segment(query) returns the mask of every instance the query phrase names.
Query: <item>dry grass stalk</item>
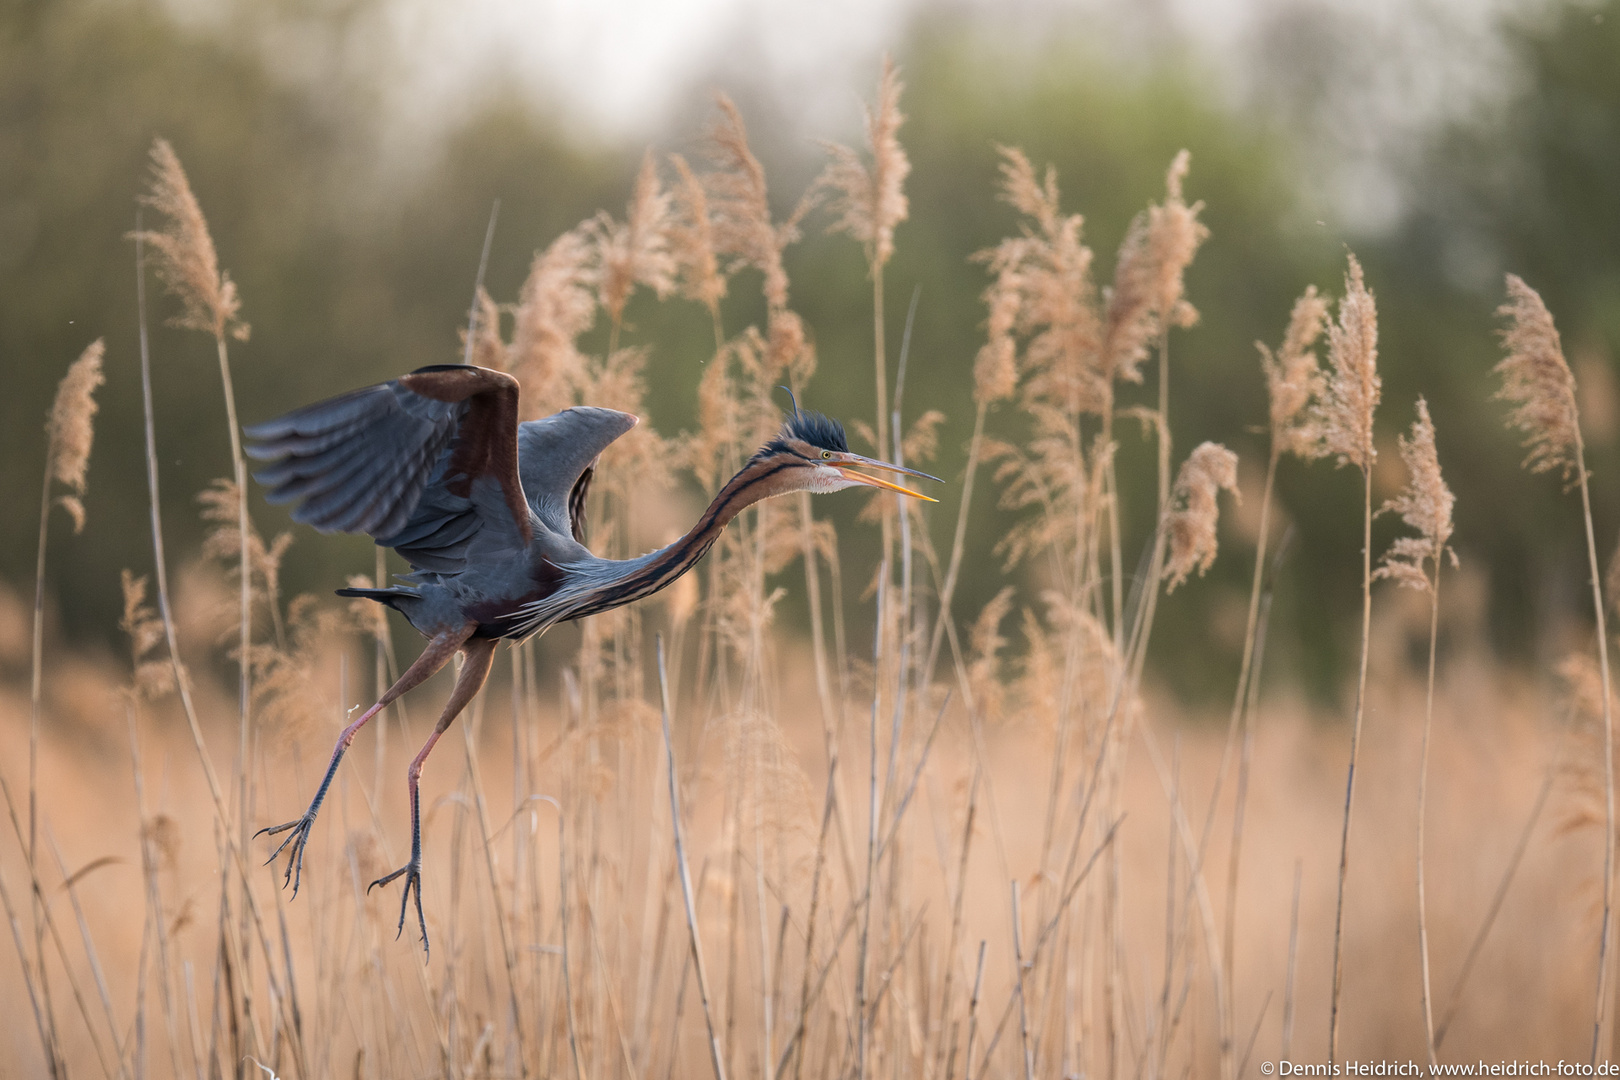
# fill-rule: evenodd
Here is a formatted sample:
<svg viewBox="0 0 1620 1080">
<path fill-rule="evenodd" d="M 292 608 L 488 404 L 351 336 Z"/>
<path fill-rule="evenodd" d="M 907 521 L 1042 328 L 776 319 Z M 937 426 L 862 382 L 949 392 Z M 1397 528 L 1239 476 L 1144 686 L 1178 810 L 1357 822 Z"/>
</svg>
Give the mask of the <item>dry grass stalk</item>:
<svg viewBox="0 0 1620 1080">
<path fill-rule="evenodd" d="M 102 369 L 104 342 L 99 339 L 85 349 L 60 382 L 46 426 L 48 440 L 47 463 L 48 483 L 52 479 L 70 489 L 72 494 L 59 497 L 57 501 L 71 516 L 76 534 L 83 530 L 84 508 L 80 500 L 85 490 L 88 466 L 93 442 L 93 418 L 98 408 L 93 394 L 106 381 Z"/>
<path fill-rule="evenodd" d="M 1195 324 L 1199 314 L 1184 298 L 1184 274 L 1209 231 L 1198 219 L 1203 203 L 1186 204 L 1181 190 L 1190 162 L 1190 155 L 1183 149 L 1173 161 L 1166 174 L 1166 198 L 1163 204 L 1152 206 L 1133 220 L 1119 251 L 1112 287 L 1107 291 L 1102 362 L 1107 371 L 1130 381 L 1141 381 L 1140 366 L 1152 341 L 1161 340 L 1171 327 L 1187 328 Z"/>
<path fill-rule="evenodd" d="M 1397 497 L 1386 502 L 1379 512 L 1397 512 L 1419 535 L 1397 538 L 1382 558 L 1374 578 L 1391 578 L 1402 586 L 1425 590 L 1433 589 L 1429 564 L 1434 566 L 1433 574 L 1437 576 L 1439 562 L 1448 555 L 1454 567 L 1457 563 L 1455 552 L 1448 547 L 1453 530 L 1452 515 L 1455 498 L 1441 475 L 1435 443 L 1435 432 L 1425 399 L 1420 396 L 1416 403 L 1417 419 L 1412 426 L 1410 437 L 1399 437 L 1400 454 L 1408 472 L 1408 484 Z"/>
<path fill-rule="evenodd" d="M 238 491 L 246 490 L 247 479 L 226 337 L 246 342 L 250 327 L 238 318 L 240 301 L 234 282 L 219 269 L 216 251 L 204 216 L 183 169 L 171 146 L 159 137 L 151 149 L 152 169 L 148 191 L 141 202 L 169 218 L 166 229 L 141 232 L 137 242 L 151 245 L 157 253 L 157 272 L 171 292 L 181 300 L 183 310 L 174 325 L 210 333 L 214 338 L 223 392 L 235 486 Z M 239 574 L 238 605 L 238 777 L 236 807 L 240 846 L 248 842 L 247 808 L 251 801 L 249 774 L 245 767 L 249 749 L 250 714 L 253 697 L 250 658 L 252 647 L 250 526 L 246 500 L 238 498 Z M 229 901 L 226 893 L 221 892 L 222 906 Z"/>
<path fill-rule="evenodd" d="M 670 160 L 677 173 L 677 183 L 672 193 L 674 213 L 667 232 L 669 247 L 678 269 L 681 296 L 706 306 L 714 323 L 717 351 L 725 341 L 720 319 L 720 302 L 727 293 L 727 279 L 721 272 L 716 251 L 707 193 L 683 155 L 671 154 Z"/>
<path fill-rule="evenodd" d="M 132 677 L 128 692 L 134 702 L 148 701 L 169 693 L 175 688 L 174 671 L 166 659 L 154 659 L 151 654 L 164 641 L 164 625 L 147 602 L 147 577 L 135 577 L 127 568 L 121 571 L 121 585 L 123 600 L 123 615 L 119 626 L 129 639 L 132 669 Z"/>
<path fill-rule="evenodd" d="M 1376 455 L 1373 440 L 1373 421 L 1381 386 L 1376 366 L 1377 318 L 1373 295 L 1366 289 L 1360 264 L 1351 253 L 1346 280 L 1346 293 L 1339 303 L 1338 321 L 1328 326 L 1331 371 L 1315 408 L 1314 421 L 1323 433 L 1322 454 L 1338 454 L 1339 465 L 1353 464 L 1362 470 L 1364 492 L 1362 641 L 1344 806 L 1335 925 L 1329 1035 L 1329 1056 L 1337 1054 L 1340 996 L 1342 988 L 1342 944 L 1344 920 L 1344 900 L 1358 752 L 1364 711 L 1371 621 L 1371 506 L 1372 468 Z"/>
<path fill-rule="evenodd" d="M 540 417 L 572 404 L 572 393 L 587 364 L 576 345 L 577 338 L 590 329 L 596 320 L 596 293 L 599 271 L 587 226 L 562 234 L 534 257 L 514 312 L 512 338 L 503 367 L 520 380 L 526 412 Z"/>
<path fill-rule="evenodd" d="M 1228 859 L 1223 969 L 1227 981 L 1226 1000 L 1234 1001 L 1236 900 L 1247 790 L 1250 737 L 1247 730 L 1240 731 L 1250 716 L 1258 687 L 1255 668 L 1261 634 L 1263 586 L 1271 526 L 1270 512 L 1280 457 L 1287 452 L 1308 460 L 1315 456 L 1322 437 L 1310 408 L 1323 389 L 1324 381 L 1315 350 L 1327 316 L 1327 304 L 1313 285 L 1294 303 L 1280 350 L 1275 354 L 1264 344 L 1256 341 L 1267 386 L 1271 442 L 1258 522 L 1258 535 L 1241 662 L 1220 763 L 1211 793 L 1199 858 L 1212 832 L 1216 808 L 1233 755 L 1241 739 L 1243 747 L 1232 819 L 1233 833 Z M 1223 1036 L 1231 1042 L 1231 1031 Z"/>
<path fill-rule="evenodd" d="M 239 320 L 240 299 L 233 281 L 219 268 L 215 248 L 204 216 L 177 155 L 166 139 L 155 139 L 150 154 L 152 171 L 148 191 L 141 201 L 169 219 L 165 229 L 144 231 L 141 236 L 155 251 L 154 267 L 161 280 L 183 305 L 182 313 L 172 323 L 179 327 L 204 331 L 222 339 L 227 334 L 245 342 L 250 334 L 249 325 Z"/>
<path fill-rule="evenodd" d="M 729 98 L 722 94 L 717 96 L 719 115 L 708 132 L 707 151 L 716 168 L 702 177 L 707 198 L 713 249 L 717 255 L 733 257 L 741 265 L 751 266 L 764 274 L 763 293 L 772 311 L 787 308 L 789 281 L 782 263 L 782 250 L 799 237 L 798 221 L 811 205 L 805 201 L 788 221 L 778 225 L 772 220 L 764 169 L 750 148 L 743 118 Z M 736 267 L 728 267 L 725 272 L 728 276 Z"/>
<path fill-rule="evenodd" d="M 596 261 L 600 269 L 597 283 L 599 303 L 608 313 L 612 324 L 609 354 L 617 350 L 617 337 L 626 303 L 637 284 L 653 289 L 661 300 L 674 289 L 678 264 L 669 244 L 672 196 L 662 190 L 651 151 L 645 152 L 623 222 L 616 222 L 603 211 L 587 225 L 596 245 Z"/>
<path fill-rule="evenodd" d="M 47 448 L 40 510 L 32 632 L 29 755 L 29 852 L 32 859 L 37 839 L 37 761 L 43 687 L 43 637 L 46 549 L 53 480 L 70 490 L 56 499 L 73 520 L 75 533 L 82 531 L 85 515 L 82 502 L 93 441 L 93 420 L 97 407 L 93 394 L 105 381 L 102 371 L 104 344 L 100 338 L 87 347 L 61 380 L 46 422 Z"/>
<path fill-rule="evenodd" d="M 1060 555 L 1055 563 L 1066 570 L 1065 592 L 1074 593 L 1088 533 L 1094 524 L 1101 473 L 1094 466 L 1107 451 L 1106 436 L 1113 417 L 1113 378 L 1100 362 L 1100 327 L 1090 270 L 1093 255 L 1081 240 L 1082 216 L 1059 211 L 1058 180 L 1050 167 L 1041 181 L 1022 152 L 1002 147 L 1000 196 L 1029 220 L 1025 232 L 977 255 L 997 278 L 986 294 L 991 307 L 991 339 L 980 359 L 984 371 L 979 403 L 1017 384 L 1005 366 L 1016 353 L 1011 330 L 1026 336 L 1019 403 L 1034 425 L 1034 436 L 1021 452 L 1002 444 L 991 444 L 986 457 L 1002 459 L 995 478 L 1003 487 L 1001 505 L 1011 511 L 1040 506 L 1042 514 L 1016 521 L 997 547 L 1010 567 L 1051 546 Z M 1104 428 L 1091 462 L 1086 460 L 1081 415 L 1101 416 Z"/>
<path fill-rule="evenodd" d="M 1408 471 L 1408 485 L 1398 497 L 1388 501 L 1382 509 L 1397 511 L 1419 536 L 1398 538 L 1385 554 L 1375 576 L 1392 578 L 1402 585 L 1428 592 L 1431 604 L 1430 635 L 1425 712 L 1421 745 L 1418 793 L 1416 874 L 1423 1009 L 1429 1064 L 1436 1064 L 1436 1042 L 1429 957 L 1425 854 L 1428 760 L 1432 724 L 1437 645 L 1440 569 L 1447 554 L 1455 567 L 1456 555 L 1449 547 L 1454 499 L 1441 474 L 1435 443 L 1435 432 L 1425 400 L 1420 396 L 1416 402 L 1417 419 L 1412 426 L 1410 438 L 1400 438 L 1399 451 Z"/>
<path fill-rule="evenodd" d="M 73 520 L 75 534 L 82 530 L 85 514 L 82 502 L 93 441 L 93 417 L 97 409 L 93 393 L 105 382 L 102 370 L 104 343 L 97 339 L 70 366 L 59 385 L 45 427 L 47 437 L 46 462 L 43 477 L 36 560 L 36 579 L 32 622 L 28 778 L 28 814 L 26 839 L 22 837 L 31 873 L 37 872 L 38 842 L 38 753 L 43 691 L 43 648 L 46 552 L 53 480 L 70 489 L 56 500 Z M 51 1032 L 55 1031 L 49 984 L 43 965 L 43 933 L 50 914 L 40 896 L 37 879 L 34 884 L 32 910 L 36 959 L 40 965 L 38 985 Z M 49 1040 L 45 1049 L 54 1074 L 59 1064 L 59 1049 Z M 20 958 L 28 964 L 19 941 Z"/>
<path fill-rule="evenodd" d="M 908 203 L 902 187 L 911 167 L 896 135 L 905 118 L 898 107 L 903 86 L 893 59 L 885 55 L 876 106 L 866 112 L 867 147 L 871 160 L 870 167 L 855 150 L 836 143 L 822 144 L 832 159 L 815 184 L 833 193 L 831 208 L 837 219 L 828 231 L 846 232 L 864 245 L 868 266 L 875 272 L 889 261 L 894 251 L 893 229 L 908 217 Z"/>
<path fill-rule="evenodd" d="M 676 860 L 685 908 L 691 954 L 699 988 L 702 1007 L 708 1032 L 711 1064 L 716 1080 L 725 1080 L 725 1069 L 710 1004 L 710 997 L 700 938 L 689 866 L 686 856 L 679 796 L 679 786 L 672 743 L 668 683 L 662 639 L 660 635 L 656 642 L 659 679 L 662 729 Z"/>
<path fill-rule="evenodd" d="M 1613 721 L 1606 621 L 1589 486 L 1573 378 L 1551 315 L 1537 292 L 1514 274 L 1505 279 L 1509 299 L 1497 312 L 1512 323 L 1501 335 L 1507 355 L 1496 367 L 1504 382 L 1498 396 L 1515 404 L 1508 423 L 1523 432 L 1530 452 L 1524 464 L 1535 473 L 1559 468 L 1567 484 L 1573 471 L 1581 493 L 1590 585 L 1592 591 L 1602 698 L 1605 823 L 1605 847 L 1603 877 L 1603 919 L 1600 937 L 1591 1062 L 1597 1062 L 1607 1013 L 1612 962 L 1614 870 L 1616 828 Z"/>
<path fill-rule="evenodd" d="M 1169 554 L 1165 569 L 1167 593 L 1184 582 L 1195 568 L 1201 577 L 1213 563 L 1217 552 L 1218 491 L 1225 488 L 1237 500 L 1237 455 L 1217 443 L 1205 442 L 1195 449 L 1181 467 L 1172 495 L 1172 509 L 1166 525 L 1169 538 Z"/>
<path fill-rule="evenodd" d="M 1352 253 L 1345 281 L 1346 293 L 1339 303 L 1337 320 L 1328 325 L 1330 370 L 1309 419 L 1322 436 L 1317 456 L 1337 455 L 1340 465 L 1351 464 L 1367 472 L 1377 458 L 1373 440 L 1373 417 L 1379 402 L 1381 383 L 1377 370 L 1377 321 L 1374 297 L 1366 287 L 1361 266 Z"/>
<path fill-rule="evenodd" d="M 1268 390 L 1271 437 L 1274 454 L 1290 453 L 1307 460 L 1316 456 L 1323 437 L 1311 405 L 1323 393 L 1324 381 L 1315 350 L 1327 316 L 1327 302 L 1311 285 L 1294 305 L 1281 348 L 1275 355 L 1264 343 L 1257 342 Z"/>
<path fill-rule="evenodd" d="M 990 307 L 989 338 L 976 369 L 976 399 L 984 401 L 1011 394 L 1015 374 L 1007 369 L 1014 356 L 1012 332 L 1028 336 L 1023 364 L 1028 380 L 1022 397 L 1026 409 L 1058 409 L 1068 414 L 1087 413 L 1107 419 L 1112 412 L 1114 376 L 1138 382 L 1141 375 L 1132 368 L 1117 371 L 1104 364 L 1096 289 L 1091 277 L 1092 251 L 1082 241 L 1083 216 L 1062 214 L 1055 172 L 1050 167 L 1040 181 L 1026 156 L 1017 149 L 1002 147 L 1000 198 L 1029 220 L 1024 233 L 974 257 L 987 263 L 996 280 L 984 295 Z"/>
<path fill-rule="evenodd" d="M 1535 473 L 1559 469 L 1566 482 L 1580 465 L 1582 446 L 1574 377 L 1564 356 L 1559 335 L 1551 315 L 1538 293 L 1515 274 L 1506 276 L 1508 299 L 1496 312 L 1512 324 L 1500 333 L 1507 356 L 1494 368 L 1504 382 L 1496 397 L 1513 403 L 1509 424 L 1523 432 L 1529 453 L 1523 465 Z"/>
</svg>

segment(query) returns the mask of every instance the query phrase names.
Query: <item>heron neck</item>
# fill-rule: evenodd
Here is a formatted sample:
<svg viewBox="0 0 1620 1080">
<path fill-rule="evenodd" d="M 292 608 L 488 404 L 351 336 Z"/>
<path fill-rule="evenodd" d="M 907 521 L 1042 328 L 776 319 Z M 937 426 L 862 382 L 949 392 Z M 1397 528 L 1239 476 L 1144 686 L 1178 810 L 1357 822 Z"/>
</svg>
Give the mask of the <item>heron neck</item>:
<svg viewBox="0 0 1620 1080">
<path fill-rule="evenodd" d="M 664 548 L 643 557 L 652 565 L 673 577 L 683 573 L 703 557 L 731 521 L 747 508 L 774 495 L 784 493 L 789 489 L 778 479 L 792 464 L 768 461 L 750 461 L 724 486 L 690 530 L 680 538 Z"/>
<path fill-rule="evenodd" d="M 707 553 L 729 522 L 746 508 L 766 498 L 792 490 L 785 481 L 791 463 L 767 460 L 750 462 L 723 487 L 690 531 L 666 547 L 636 558 L 622 561 L 592 560 L 587 571 L 588 597 L 566 617 L 575 618 L 603 611 L 655 593 L 692 568 Z"/>
</svg>

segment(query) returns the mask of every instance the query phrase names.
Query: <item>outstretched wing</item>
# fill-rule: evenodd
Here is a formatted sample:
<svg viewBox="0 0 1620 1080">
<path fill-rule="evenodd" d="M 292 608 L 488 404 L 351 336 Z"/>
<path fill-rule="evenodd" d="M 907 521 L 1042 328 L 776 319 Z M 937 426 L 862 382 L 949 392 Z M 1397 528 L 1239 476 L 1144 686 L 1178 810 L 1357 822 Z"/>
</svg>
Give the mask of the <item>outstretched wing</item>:
<svg viewBox="0 0 1620 1080">
<path fill-rule="evenodd" d="M 489 369 L 463 365 L 438 365 L 294 411 L 281 418 L 247 428 L 249 456 L 270 463 L 255 473 L 273 503 L 299 502 L 292 517 L 325 532 L 369 533 L 381 545 L 395 548 L 417 568 L 445 573 L 461 570 L 468 545 L 476 535 L 517 545 L 532 540 L 532 529 L 517 470 L 518 385 L 511 376 Z"/>
<path fill-rule="evenodd" d="M 523 422 L 518 429 L 519 472 L 524 494 L 537 517 L 546 527 L 561 536 L 570 536 L 583 545 L 585 529 L 584 508 L 597 457 L 609 445 L 639 422 L 634 415 L 598 407 L 573 407 L 536 421 Z"/>
</svg>

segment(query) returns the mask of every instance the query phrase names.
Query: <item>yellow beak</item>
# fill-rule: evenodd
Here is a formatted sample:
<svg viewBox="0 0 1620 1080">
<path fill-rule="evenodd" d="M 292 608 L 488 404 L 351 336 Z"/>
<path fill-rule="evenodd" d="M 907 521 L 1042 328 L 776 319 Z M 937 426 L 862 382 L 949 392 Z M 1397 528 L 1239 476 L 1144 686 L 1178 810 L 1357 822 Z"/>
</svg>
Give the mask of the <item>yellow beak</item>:
<svg viewBox="0 0 1620 1080">
<path fill-rule="evenodd" d="M 849 453 L 847 462 L 832 462 L 833 466 L 846 478 L 859 484 L 887 490 L 929 502 L 937 502 L 937 500 L 884 479 L 866 474 L 855 470 L 852 465 L 857 464 L 871 468 L 882 469 L 941 482 L 938 478 L 925 473 Z"/>
</svg>

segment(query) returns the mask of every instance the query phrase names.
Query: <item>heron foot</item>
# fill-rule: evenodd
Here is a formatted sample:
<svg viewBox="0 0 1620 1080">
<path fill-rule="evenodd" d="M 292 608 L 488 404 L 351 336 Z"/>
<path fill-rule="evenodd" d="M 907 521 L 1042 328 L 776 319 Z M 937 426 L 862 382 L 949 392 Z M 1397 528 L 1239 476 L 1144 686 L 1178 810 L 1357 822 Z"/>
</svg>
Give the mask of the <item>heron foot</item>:
<svg viewBox="0 0 1620 1080">
<path fill-rule="evenodd" d="M 414 890 L 416 912 L 418 919 L 425 961 L 429 953 L 429 942 L 422 905 L 421 890 L 420 859 L 414 856 L 407 865 L 372 882 L 367 888 L 368 893 L 375 887 L 385 885 L 402 876 L 406 878 L 402 896 L 400 916 L 395 940 L 402 934 L 410 901 Z"/>
<path fill-rule="evenodd" d="M 269 865 L 291 845 L 284 879 L 284 887 L 291 883 L 293 899 L 296 897 L 301 879 L 302 862 L 309 832 L 314 822 L 316 812 L 313 808 L 298 819 L 279 825 L 259 830 L 254 836 L 266 835 L 273 836 L 291 830 L 289 834 L 267 859 L 265 865 Z"/>
</svg>

